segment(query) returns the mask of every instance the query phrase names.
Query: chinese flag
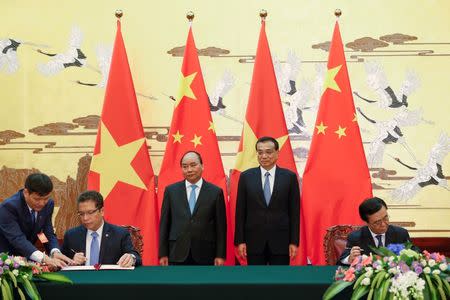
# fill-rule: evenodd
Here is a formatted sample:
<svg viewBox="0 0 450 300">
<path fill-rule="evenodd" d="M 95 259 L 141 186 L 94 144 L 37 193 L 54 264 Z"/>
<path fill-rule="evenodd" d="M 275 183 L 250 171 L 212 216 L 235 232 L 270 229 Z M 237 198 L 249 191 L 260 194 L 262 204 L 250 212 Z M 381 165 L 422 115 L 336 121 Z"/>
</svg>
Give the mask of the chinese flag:
<svg viewBox="0 0 450 300">
<path fill-rule="evenodd" d="M 93 156 L 88 177 L 88 188 L 101 192 L 105 201 L 105 220 L 118 225 L 132 225 L 140 228 L 144 243 L 143 260 L 144 265 L 158 265 L 158 239 L 156 201 L 154 183 L 154 175 L 148 152 L 131 74 L 128 62 L 126 51 L 121 32 L 121 23 L 117 20 L 117 30 L 109 75 L 99 127 Z"/>
<path fill-rule="evenodd" d="M 362 143 L 353 100 L 338 22 L 336 23 L 330 47 L 326 76 L 310 149 L 304 172 L 302 187 L 301 218 L 301 239 L 300 243 L 302 264 L 306 263 L 307 256 L 313 265 L 325 265 L 323 241 L 327 228 L 337 224 L 359 224 L 358 206 L 364 199 L 372 196 L 372 189 L 370 177 Z"/>
<path fill-rule="evenodd" d="M 227 216 L 227 225 L 230 224 L 230 216 L 226 180 L 214 126 L 209 108 L 209 104 L 202 73 L 191 27 L 190 26 L 186 44 L 181 72 L 181 80 L 173 114 L 165 152 L 158 179 L 158 210 L 160 213 L 165 188 L 172 183 L 183 180 L 180 161 L 184 153 L 192 150 L 198 152 L 202 157 L 204 169 L 203 176 L 205 180 L 218 186 L 223 189 Z M 227 227 L 227 254 L 226 265 L 234 265 L 232 233 L 229 225 Z"/>
<path fill-rule="evenodd" d="M 238 150 L 235 166 L 231 171 L 230 185 L 231 189 L 230 202 L 232 214 L 232 226 L 234 234 L 235 222 L 236 198 L 239 179 L 241 172 L 259 165 L 255 145 L 259 137 L 270 136 L 275 138 L 279 142 L 280 150 L 277 165 L 297 173 L 292 150 L 284 116 L 276 79 L 271 55 L 267 38 L 265 31 L 265 21 L 262 22 L 256 55 L 250 92 L 242 134 Z M 246 261 L 240 261 L 240 265 L 245 265 Z"/>
</svg>

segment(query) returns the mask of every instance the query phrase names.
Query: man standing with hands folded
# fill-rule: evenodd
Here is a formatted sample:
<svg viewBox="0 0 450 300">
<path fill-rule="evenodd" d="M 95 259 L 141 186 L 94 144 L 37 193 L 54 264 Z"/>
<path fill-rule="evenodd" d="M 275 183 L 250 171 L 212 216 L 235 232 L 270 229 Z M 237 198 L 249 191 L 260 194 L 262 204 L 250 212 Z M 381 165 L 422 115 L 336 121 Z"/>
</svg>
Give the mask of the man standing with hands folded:
<svg viewBox="0 0 450 300">
<path fill-rule="evenodd" d="M 65 233 L 62 252 L 69 257 L 73 257 L 75 264 L 82 265 L 111 264 L 117 264 L 122 267 L 128 267 L 141 265 L 141 257 L 135 250 L 132 243 L 130 234 L 127 229 L 105 222 L 103 218 L 104 212 L 102 195 L 96 191 L 85 191 L 79 195 L 77 200 L 78 206 L 78 215 L 82 225 L 71 229 Z"/>
<path fill-rule="evenodd" d="M 220 266 L 224 264 L 226 253 L 226 212 L 223 192 L 221 188 L 202 179 L 203 163 L 200 154 L 194 151 L 188 151 L 181 159 L 180 164 L 185 180 L 174 183 L 165 189 L 160 222 L 160 238 L 159 251 L 160 265 L 165 266 L 170 265 L 213 265 Z"/>
<path fill-rule="evenodd" d="M 299 186 L 296 174 L 287 169 L 281 168 L 276 165 L 279 151 L 279 145 L 276 139 L 269 137 L 260 137 L 255 145 L 259 167 L 248 169 L 241 174 L 238 185 L 236 212 L 235 244 L 238 248 L 238 253 L 242 259 L 247 259 L 248 265 L 287 265 L 296 257 L 299 241 L 299 211 L 300 199 Z"/>
</svg>

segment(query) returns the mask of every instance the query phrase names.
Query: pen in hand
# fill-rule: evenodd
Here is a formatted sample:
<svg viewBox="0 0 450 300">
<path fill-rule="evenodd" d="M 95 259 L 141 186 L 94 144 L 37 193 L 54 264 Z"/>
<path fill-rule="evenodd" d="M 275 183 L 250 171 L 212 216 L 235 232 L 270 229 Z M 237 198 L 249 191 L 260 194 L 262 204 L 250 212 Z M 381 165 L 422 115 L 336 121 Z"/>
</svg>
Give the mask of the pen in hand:
<svg viewBox="0 0 450 300">
<path fill-rule="evenodd" d="M 84 255 L 84 253 L 82 252 L 78 252 L 71 248 L 70 250 L 74 253 L 73 260 L 76 265 L 82 265 L 86 263 L 87 259 Z"/>
</svg>

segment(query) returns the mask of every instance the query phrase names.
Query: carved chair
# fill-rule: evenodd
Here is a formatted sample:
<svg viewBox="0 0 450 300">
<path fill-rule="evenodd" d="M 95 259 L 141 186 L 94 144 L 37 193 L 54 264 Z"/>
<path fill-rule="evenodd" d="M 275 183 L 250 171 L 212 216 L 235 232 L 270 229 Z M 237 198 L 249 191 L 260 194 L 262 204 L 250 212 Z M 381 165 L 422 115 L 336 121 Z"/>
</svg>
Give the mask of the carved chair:
<svg viewBox="0 0 450 300">
<path fill-rule="evenodd" d="M 327 265 L 335 265 L 340 256 L 344 250 L 346 246 L 347 240 L 348 235 L 352 232 L 359 229 L 362 226 L 354 225 L 336 225 L 327 229 L 327 232 L 324 238 L 324 245 L 323 243 L 325 253 L 325 257 Z"/>
<path fill-rule="evenodd" d="M 127 229 L 130 233 L 133 245 L 135 249 L 140 255 L 142 258 L 143 250 L 143 239 L 139 229 L 140 228 L 129 225 L 121 225 L 121 227 L 123 227 Z"/>
</svg>

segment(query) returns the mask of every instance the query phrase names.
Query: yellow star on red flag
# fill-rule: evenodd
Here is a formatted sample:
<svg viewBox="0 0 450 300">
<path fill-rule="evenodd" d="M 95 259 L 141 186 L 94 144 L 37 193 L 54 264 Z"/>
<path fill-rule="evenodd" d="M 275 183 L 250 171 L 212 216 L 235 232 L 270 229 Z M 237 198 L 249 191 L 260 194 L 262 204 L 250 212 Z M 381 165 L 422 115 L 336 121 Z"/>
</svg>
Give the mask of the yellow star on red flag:
<svg viewBox="0 0 450 300">
<path fill-rule="evenodd" d="M 202 136 L 198 136 L 195 134 L 194 133 L 194 138 L 191 140 L 190 141 L 194 144 L 194 148 L 195 148 L 199 145 L 202 145 L 201 140 Z"/>
<path fill-rule="evenodd" d="M 186 76 L 182 75 L 180 83 L 178 97 L 177 97 L 175 106 L 178 106 L 183 97 L 187 97 L 192 99 L 195 100 L 197 99 L 191 87 L 191 85 L 195 78 L 197 74 L 197 72 L 195 72 L 191 74 Z"/>
<path fill-rule="evenodd" d="M 328 88 L 336 91 L 341 92 L 341 90 L 335 79 L 335 78 L 339 72 L 342 66 L 343 65 L 339 65 L 339 66 L 329 69 L 327 71 L 324 82 L 324 91 Z"/>
<path fill-rule="evenodd" d="M 136 172 L 132 166 L 131 163 L 139 150 L 145 142 L 145 138 L 141 138 L 121 146 L 117 145 L 113 137 L 103 122 L 99 125 L 101 126 L 101 147 L 100 145 L 101 152 L 93 156 L 90 168 L 90 170 L 100 174 L 100 192 L 103 196 L 106 199 L 117 182 L 120 181 L 137 187 L 145 190 L 147 189 L 141 178 Z"/>
</svg>

